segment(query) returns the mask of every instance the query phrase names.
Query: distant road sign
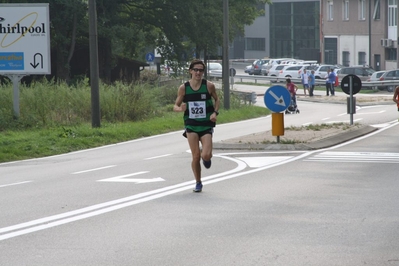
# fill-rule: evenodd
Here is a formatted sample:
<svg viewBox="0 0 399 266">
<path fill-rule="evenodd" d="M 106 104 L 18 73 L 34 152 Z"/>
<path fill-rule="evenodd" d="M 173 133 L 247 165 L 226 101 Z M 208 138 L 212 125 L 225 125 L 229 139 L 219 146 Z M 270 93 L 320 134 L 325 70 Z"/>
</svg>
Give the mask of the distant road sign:
<svg viewBox="0 0 399 266">
<path fill-rule="evenodd" d="M 145 57 L 147 62 L 153 62 L 155 58 L 154 54 L 152 53 L 147 53 Z"/>
<path fill-rule="evenodd" d="M 41 4 L 0 4 L 0 74 L 51 74 L 50 43 L 49 3 Z"/>
<path fill-rule="evenodd" d="M 361 80 L 358 76 L 351 74 L 349 74 L 344 77 L 341 82 L 341 88 L 346 94 L 350 95 L 350 77 L 352 77 L 352 95 L 356 94 L 361 90 L 362 84 Z"/>
<path fill-rule="evenodd" d="M 265 94 L 264 95 L 264 100 L 266 107 L 272 111 L 273 112 L 281 112 L 286 110 L 290 104 L 291 100 L 291 96 L 290 93 L 287 88 L 280 85 L 275 85 L 266 90 Z"/>
</svg>

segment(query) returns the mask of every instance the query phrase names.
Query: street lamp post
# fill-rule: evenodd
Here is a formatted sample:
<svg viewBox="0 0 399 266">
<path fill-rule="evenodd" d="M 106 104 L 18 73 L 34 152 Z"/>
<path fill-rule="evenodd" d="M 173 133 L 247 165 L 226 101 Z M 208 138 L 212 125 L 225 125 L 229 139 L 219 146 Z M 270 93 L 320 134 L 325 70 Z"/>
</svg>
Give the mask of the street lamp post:
<svg viewBox="0 0 399 266">
<path fill-rule="evenodd" d="M 223 60 L 222 64 L 223 68 L 222 74 L 223 76 L 223 80 L 224 102 L 224 108 L 226 109 L 230 109 L 230 101 L 229 80 L 229 26 L 229 1 L 227 0 L 223 0 Z"/>
<path fill-rule="evenodd" d="M 89 35 L 90 57 L 90 73 L 91 95 L 91 99 L 92 121 L 92 127 L 100 127 L 100 111 L 99 88 L 99 75 L 98 52 L 98 48 L 97 25 L 97 21 L 96 4 L 95 0 L 89 0 Z"/>
</svg>

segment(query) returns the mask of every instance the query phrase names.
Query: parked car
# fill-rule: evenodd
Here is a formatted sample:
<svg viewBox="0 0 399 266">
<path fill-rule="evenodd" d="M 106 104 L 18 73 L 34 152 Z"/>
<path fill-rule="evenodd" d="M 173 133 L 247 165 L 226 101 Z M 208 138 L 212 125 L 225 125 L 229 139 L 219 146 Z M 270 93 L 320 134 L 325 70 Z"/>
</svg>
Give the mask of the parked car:
<svg viewBox="0 0 399 266">
<path fill-rule="evenodd" d="M 353 74 L 359 77 L 361 81 L 367 81 L 370 77 L 375 71 L 375 70 L 369 67 L 359 66 L 355 66 L 353 67 L 345 67 L 341 68 L 338 74 L 339 83 L 345 76 L 346 76 L 349 74 Z"/>
<path fill-rule="evenodd" d="M 279 74 L 279 73 L 285 66 L 289 66 L 287 65 L 273 65 L 268 71 L 268 76 L 275 77 L 277 78 Z M 270 81 L 272 82 L 276 82 L 276 80 L 271 79 Z"/>
<path fill-rule="evenodd" d="M 278 76 L 280 78 L 300 78 L 302 72 L 305 67 L 304 65 L 286 65 L 279 71 Z"/>
<path fill-rule="evenodd" d="M 367 79 L 368 82 L 379 81 L 381 76 L 387 71 L 377 71 L 373 73 L 369 78 L 370 79 Z M 372 89 L 379 90 L 383 90 L 387 88 L 384 86 L 374 86 L 376 87 L 372 87 Z"/>
<path fill-rule="evenodd" d="M 381 76 L 379 79 L 381 81 L 385 81 L 398 80 L 399 83 L 399 69 L 394 69 L 396 70 L 391 70 L 387 71 L 383 74 Z M 387 86 L 383 86 L 390 92 L 393 92 L 395 88 L 395 85 L 391 85 Z"/>
<path fill-rule="evenodd" d="M 255 75 L 261 75 L 261 69 L 262 65 L 267 64 L 269 61 L 269 59 L 257 59 L 259 60 L 255 60 L 252 64 L 252 74 Z"/>
<path fill-rule="evenodd" d="M 248 75 L 253 75 L 252 68 L 252 64 L 247 66 L 246 66 L 244 70 L 244 72 L 250 74 Z"/>
<path fill-rule="evenodd" d="M 216 62 L 209 62 L 207 67 L 208 73 L 220 73 L 221 75 L 223 68 L 221 64 Z"/>
<path fill-rule="evenodd" d="M 261 75 L 267 76 L 269 71 L 269 64 L 267 63 L 268 64 L 263 64 L 261 68 Z"/>
<path fill-rule="evenodd" d="M 319 65 L 314 69 L 315 73 L 315 79 L 324 79 L 327 74 L 327 71 L 330 69 L 337 69 L 337 67 L 333 65 Z"/>
</svg>

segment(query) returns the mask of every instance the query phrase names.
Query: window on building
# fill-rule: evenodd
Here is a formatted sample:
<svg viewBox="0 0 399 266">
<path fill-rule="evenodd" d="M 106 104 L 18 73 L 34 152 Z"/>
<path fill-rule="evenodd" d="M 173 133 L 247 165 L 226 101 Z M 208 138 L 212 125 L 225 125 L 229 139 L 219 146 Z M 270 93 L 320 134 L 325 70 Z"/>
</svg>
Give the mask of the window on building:
<svg viewBox="0 0 399 266">
<path fill-rule="evenodd" d="M 397 0 L 389 0 L 388 5 L 388 26 L 397 26 Z"/>
<path fill-rule="evenodd" d="M 388 48 L 386 49 L 385 50 L 385 59 L 388 60 L 397 60 L 397 49 L 395 48 Z"/>
<path fill-rule="evenodd" d="M 349 57 L 350 55 L 349 51 L 343 51 L 342 54 L 342 65 L 345 66 L 349 67 L 350 65 L 350 61 Z"/>
<path fill-rule="evenodd" d="M 379 20 L 380 18 L 380 0 L 374 0 L 374 8 L 373 19 L 375 20 Z"/>
<path fill-rule="evenodd" d="M 349 0 L 344 0 L 343 3 L 343 19 L 344 21 L 348 21 L 349 19 Z"/>
<path fill-rule="evenodd" d="M 361 65 L 366 65 L 367 61 L 366 63 L 366 53 L 364 52 L 359 52 L 358 55 L 358 64 Z"/>
<path fill-rule="evenodd" d="M 359 20 L 365 20 L 366 16 L 366 13 L 365 15 L 366 11 L 365 0 L 359 0 Z"/>
<path fill-rule="evenodd" d="M 333 1 L 328 1 L 327 8 L 327 17 L 328 21 L 333 21 Z"/>
<path fill-rule="evenodd" d="M 245 50 L 254 51 L 265 51 L 265 38 L 246 38 L 245 43 Z"/>
</svg>

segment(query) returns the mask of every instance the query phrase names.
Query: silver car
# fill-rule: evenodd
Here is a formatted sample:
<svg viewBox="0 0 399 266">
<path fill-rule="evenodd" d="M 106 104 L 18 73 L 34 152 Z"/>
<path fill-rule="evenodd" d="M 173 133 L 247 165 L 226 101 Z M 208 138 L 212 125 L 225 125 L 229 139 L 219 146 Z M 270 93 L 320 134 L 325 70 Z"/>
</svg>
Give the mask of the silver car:
<svg viewBox="0 0 399 266">
<path fill-rule="evenodd" d="M 279 71 L 278 76 L 280 78 L 300 78 L 302 72 L 305 67 L 304 65 L 288 65 Z"/>
<path fill-rule="evenodd" d="M 289 65 L 273 65 L 268 71 L 268 76 L 275 77 L 277 78 L 279 74 L 279 72 L 285 67 Z M 271 82 L 275 82 L 278 80 L 274 79 L 270 79 Z"/>
<path fill-rule="evenodd" d="M 398 80 L 398 84 L 399 82 L 399 69 L 394 69 L 396 70 L 391 70 L 387 71 L 381 76 L 379 80 L 382 81 L 387 81 Z M 395 85 L 390 85 L 385 87 L 389 92 L 393 92 L 395 88 Z"/>
</svg>

